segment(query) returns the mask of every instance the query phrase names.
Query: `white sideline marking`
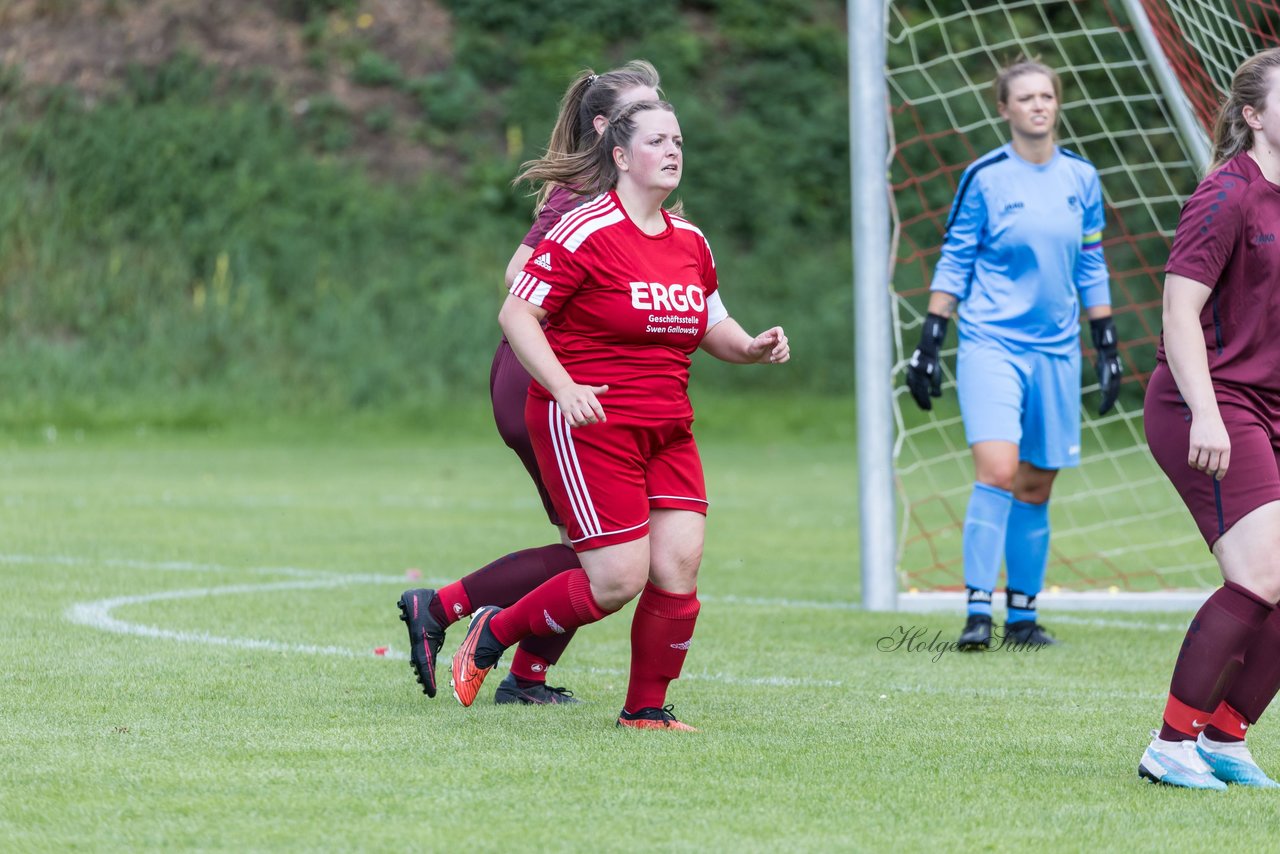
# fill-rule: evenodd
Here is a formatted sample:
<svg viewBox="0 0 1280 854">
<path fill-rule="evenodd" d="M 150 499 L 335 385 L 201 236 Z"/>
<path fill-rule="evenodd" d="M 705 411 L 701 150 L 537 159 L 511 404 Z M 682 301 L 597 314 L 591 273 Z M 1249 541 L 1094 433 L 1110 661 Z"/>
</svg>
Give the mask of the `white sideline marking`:
<svg viewBox="0 0 1280 854">
<path fill-rule="evenodd" d="M 238 571 L 260 574 L 276 574 L 309 577 L 333 574 L 320 570 L 291 567 L 233 567 L 224 565 L 181 561 L 151 561 L 132 559 L 103 558 L 99 559 L 83 558 L 62 555 L 42 556 L 19 554 L 0 554 L 0 564 L 83 566 L 95 566 L 187 572 L 215 572 Z"/>
</svg>

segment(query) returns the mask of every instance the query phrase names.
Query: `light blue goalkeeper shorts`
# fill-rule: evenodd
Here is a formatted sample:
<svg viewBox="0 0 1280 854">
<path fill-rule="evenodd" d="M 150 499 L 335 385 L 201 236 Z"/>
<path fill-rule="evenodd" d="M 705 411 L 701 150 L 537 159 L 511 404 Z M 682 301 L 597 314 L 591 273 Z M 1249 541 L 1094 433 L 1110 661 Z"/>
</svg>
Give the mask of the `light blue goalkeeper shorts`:
<svg viewBox="0 0 1280 854">
<path fill-rule="evenodd" d="M 1011 442 L 1019 446 L 1019 458 L 1039 468 L 1053 470 L 1078 466 L 1081 440 L 1080 411 L 1081 398 L 1080 353 L 1078 348 L 1068 355 L 1048 354 L 1031 350 L 1013 349 L 991 341 L 961 340 L 957 358 L 957 391 L 968 444 L 996 440 Z"/>
</svg>

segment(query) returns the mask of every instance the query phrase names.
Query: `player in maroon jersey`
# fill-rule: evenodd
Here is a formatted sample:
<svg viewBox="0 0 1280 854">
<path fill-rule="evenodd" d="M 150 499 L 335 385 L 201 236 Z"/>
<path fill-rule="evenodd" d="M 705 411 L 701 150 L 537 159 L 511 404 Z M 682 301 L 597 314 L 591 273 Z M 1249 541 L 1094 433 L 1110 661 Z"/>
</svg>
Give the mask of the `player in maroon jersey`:
<svg viewBox="0 0 1280 854">
<path fill-rule="evenodd" d="M 1138 774 L 1147 779 L 1190 788 L 1223 789 L 1226 783 L 1271 787 L 1278 786 L 1255 764 L 1243 738 L 1280 688 L 1280 515 L 1280 349 L 1274 331 L 1280 312 L 1280 74 L 1280 48 L 1250 57 L 1237 71 L 1214 129 L 1214 164 L 1183 209 L 1166 269 L 1163 339 L 1145 399 L 1145 425 L 1150 450 L 1187 505 L 1221 569 L 1225 585 L 1213 593 L 1192 620 L 1175 665 L 1161 729 L 1143 755 Z"/>
<path fill-rule="evenodd" d="M 691 430 L 693 412 L 687 393 L 689 357 L 700 348 L 725 362 L 778 364 L 789 360 L 789 344 L 781 326 L 752 337 L 730 318 L 719 293 L 714 260 L 701 230 L 661 207 L 682 178 L 682 136 L 672 107 L 662 102 L 637 102 L 612 115 L 595 152 L 552 165 L 542 173 L 563 183 L 606 192 L 562 218 L 537 248 L 514 283 L 498 318 L 515 352 L 534 377 L 525 413 L 545 482 L 583 565 L 554 577 L 508 608 L 479 608 L 453 661 L 453 693 L 465 705 L 471 705 L 485 676 L 505 648 L 530 635 L 551 637 L 603 618 L 639 595 L 631 630 L 632 662 L 627 697 L 617 724 L 637 728 L 687 729 L 664 704 L 669 683 L 680 674 L 699 609 L 695 586 L 704 537 L 707 502 L 699 454 Z"/>
<path fill-rule="evenodd" d="M 409 633 L 412 667 L 427 696 L 436 695 L 435 663 L 447 626 L 472 612 L 473 606 L 488 604 L 509 605 L 546 580 L 579 565 L 540 474 L 523 415 L 531 377 L 516 358 L 504 336 L 497 349 L 491 369 L 490 384 L 495 421 L 505 443 L 515 451 L 533 479 L 551 523 L 560 530 L 561 542 L 511 553 L 439 589 L 411 589 L 402 594 L 398 604 Z M 660 81 L 656 69 L 646 61 L 638 60 L 599 75 L 587 69 L 577 76 L 564 95 L 547 148 L 548 157 L 589 150 L 606 125 L 606 116 L 625 103 L 658 98 Z M 547 668 L 557 662 L 574 633 L 548 637 L 531 637 L 520 643 L 509 672 L 495 695 L 495 702 L 542 705 L 576 702 L 571 692 L 545 684 Z M 585 197 L 561 184 L 541 182 L 535 221 L 508 263 L 506 277 L 508 288 L 532 255 L 532 251 L 564 213 L 578 206 Z"/>
</svg>

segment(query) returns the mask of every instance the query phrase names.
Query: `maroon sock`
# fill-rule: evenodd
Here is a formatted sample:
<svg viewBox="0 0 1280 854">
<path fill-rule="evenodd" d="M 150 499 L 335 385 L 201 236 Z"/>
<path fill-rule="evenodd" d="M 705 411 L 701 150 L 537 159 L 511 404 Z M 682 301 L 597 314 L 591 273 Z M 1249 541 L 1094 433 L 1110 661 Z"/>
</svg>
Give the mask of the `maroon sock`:
<svg viewBox="0 0 1280 854">
<path fill-rule="evenodd" d="M 471 613 L 474 605 L 497 605 L 505 608 L 547 580 L 564 571 L 580 566 L 575 551 L 562 544 L 553 544 L 542 547 L 527 549 L 506 555 L 439 590 L 429 609 L 432 616 L 446 626 Z"/>
<path fill-rule="evenodd" d="M 498 642 L 508 647 L 530 635 L 541 637 L 564 634 L 581 626 L 600 620 L 609 613 L 600 607 L 591 592 L 589 578 L 584 570 L 576 568 L 558 574 L 494 616 L 489 623 L 489 628 Z"/>
<path fill-rule="evenodd" d="M 1211 595 L 1194 617 L 1186 634 L 1174 669 L 1160 737 L 1167 740 L 1184 740 L 1194 738 L 1208 723 L 1240 668 L 1244 655 L 1259 627 L 1273 609 L 1272 605 L 1240 585 L 1228 581 Z"/>
<path fill-rule="evenodd" d="M 1280 688 L 1280 608 L 1270 613 L 1261 627 L 1255 634 L 1244 656 L 1244 662 L 1228 690 L 1225 698 L 1206 733 L 1210 738 L 1220 741 L 1243 741 L 1249 725 L 1257 722 Z"/>
<path fill-rule="evenodd" d="M 648 707 L 661 708 L 664 704 L 669 683 L 679 676 L 690 645 L 700 607 L 696 592 L 678 594 L 661 589 L 648 582 L 638 600 L 631 628 L 632 653 L 629 684 L 624 709 L 632 714 Z"/>
</svg>

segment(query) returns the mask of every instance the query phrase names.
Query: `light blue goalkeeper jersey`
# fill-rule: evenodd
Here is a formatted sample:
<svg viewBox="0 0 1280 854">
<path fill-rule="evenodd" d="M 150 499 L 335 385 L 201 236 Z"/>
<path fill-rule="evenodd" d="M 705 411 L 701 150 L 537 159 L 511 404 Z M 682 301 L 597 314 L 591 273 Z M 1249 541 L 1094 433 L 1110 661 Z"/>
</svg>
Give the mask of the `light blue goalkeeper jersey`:
<svg viewBox="0 0 1280 854">
<path fill-rule="evenodd" d="M 958 327 L 961 341 L 995 341 L 1012 347 L 1064 354 L 1078 350 L 1080 303 L 1087 308 L 1110 303 L 1109 278 L 1100 243 L 1105 220 L 1099 176 L 1091 163 L 1074 153 L 1058 147 L 1049 162 L 1037 165 L 1021 159 L 1008 143 L 971 164 L 964 172 L 949 217 L 941 255 L 930 289 L 954 294 L 961 301 Z"/>
</svg>

